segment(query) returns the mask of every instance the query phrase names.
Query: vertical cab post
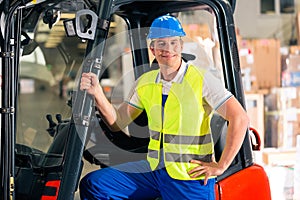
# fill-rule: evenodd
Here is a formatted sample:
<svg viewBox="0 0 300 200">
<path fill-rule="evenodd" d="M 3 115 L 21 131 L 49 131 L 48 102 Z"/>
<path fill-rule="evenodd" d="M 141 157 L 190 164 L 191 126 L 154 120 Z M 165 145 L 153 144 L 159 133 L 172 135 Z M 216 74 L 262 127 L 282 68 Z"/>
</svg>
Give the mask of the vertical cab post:
<svg viewBox="0 0 300 200">
<path fill-rule="evenodd" d="M 82 157 L 86 139 L 89 129 L 89 123 L 91 120 L 94 103 L 94 99 L 84 91 L 79 90 L 79 84 L 77 91 L 73 97 L 73 113 L 68 135 L 68 142 L 65 149 L 64 156 L 64 162 L 62 173 L 62 177 L 59 190 L 58 197 L 59 200 L 72 199 L 74 198 L 74 194 L 77 188 L 82 168 Z M 102 69 L 102 56 L 106 38 L 109 30 L 98 26 L 95 33 L 95 38 L 88 40 L 88 43 L 81 73 L 88 72 L 93 72 L 99 76 Z M 107 1 L 99 1 L 98 10 L 98 20 L 109 20 L 111 16 L 111 11 L 113 4 L 113 0 Z"/>
</svg>

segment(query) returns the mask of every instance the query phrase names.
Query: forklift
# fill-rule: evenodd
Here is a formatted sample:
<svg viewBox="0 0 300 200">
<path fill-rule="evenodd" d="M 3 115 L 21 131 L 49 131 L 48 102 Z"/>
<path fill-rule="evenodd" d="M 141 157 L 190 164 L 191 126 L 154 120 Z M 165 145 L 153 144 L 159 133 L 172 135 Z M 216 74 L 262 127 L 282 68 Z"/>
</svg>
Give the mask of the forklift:
<svg viewBox="0 0 300 200">
<path fill-rule="evenodd" d="M 87 163 L 101 168 L 133 160 L 145 159 L 149 137 L 147 133 L 147 118 L 143 114 L 124 130 L 112 133 L 102 120 L 94 105 L 94 99 L 79 88 L 78 80 L 85 71 L 97 74 L 109 99 L 116 104 L 123 100 L 134 81 L 156 66 L 148 51 L 147 33 L 152 22 L 156 17 L 166 14 L 171 14 L 179 18 L 187 32 L 183 56 L 185 60 L 205 67 L 222 80 L 225 86 L 238 100 L 244 108 L 246 108 L 239 58 L 238 44 L 233 16 L 236 4 L 235 0 L 68 0 L 0 0 L 1 24 L 1 116 L 0 155 L 1 179 L 0 200 L 73 200 L 77 192 L 79 182 Z M 250 200 L 271 200 L 271 195 L 269 181 L 263 167 L 254 162 L 253 151 L 260 151 L 261 138 L 254 127 L 249 127 L 241 149 L 230 166 L 216 181 L 215 190 L 217 200 L 235 200 L 239 199 Z M 73 86 L 67 95 L 64 91 L 64 79 L 55 86 L 61 92 L 54 92 L 46 86 L 37 88 L 42 92 L 41 99 L 30 99 L 24 90 L 30 88 L 30 79 L 24 79 L 24 65 L 23 57 L 33 54 L 41 44 L 37 43 L 37 35 L 48 32 L 37 31 L 39 26 L 53 30 L 61 20 L 65 31 L 63 41 L 55 47 L 63 58 L 68 76 L 72 75 Z M 220 158 L 225 143 L 227 122 L 215 113 L 211 121 L 211 129 L 214 140 L 216 161 Z M 67 106 L 68 113 L 56 113 L 53 119 L 53 114 L 43 113 L 43 106 L 48 106 L 50 110 L 56 110 L 50 104 L 52 100 L 46 98 L 45 92 L 53 92 L 59 100 L 57 104 Z M 45 37 L 42 50 L 48 62 L 57 60 L 45 46 L 51 40 Z M 44 74 L 38 74 L 35 78 L 49 80 L 49 71 L 56 71 L 46 62 L 47 69 Z M 41 66 L 29 65 L 31 72 L 27 74 L 27 78 L 40 70 Z M 36 130 L 29 126 L 25 128 L 29 123 L 41 127 Z M 23 103 L 30 107 L 27 111 L 22 108 Z M 75 43 L 82 46 L 69 49 Z M 48 138 L 44 140 L 35 140 L 39 137 Z M 74 67 L 76 62 L 80 62 L 79 67 Z M 37 110 L 38 116 L 31 116 Z M 69 41 L 64 47 L 60 44 Z M 81 53 L 73 54 L 76 49 Z M 24 115 L 24 122 L 19 116 Z M 123 73 L 115 75 L 119 70 Z"/>
</svg>

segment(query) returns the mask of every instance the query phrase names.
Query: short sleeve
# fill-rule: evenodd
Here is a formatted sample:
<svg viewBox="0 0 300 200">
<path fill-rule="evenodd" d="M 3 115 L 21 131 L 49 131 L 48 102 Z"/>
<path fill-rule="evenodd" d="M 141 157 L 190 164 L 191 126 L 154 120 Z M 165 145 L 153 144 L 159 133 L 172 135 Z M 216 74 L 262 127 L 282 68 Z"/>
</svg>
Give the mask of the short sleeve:
<svg viewBox="0 0 300 200">
<path fill-rule="evenodd" d="M 137 81 L 136 81 L 134 85 L 131 89 L 126 100 L 124 101 L 130 105 L 139 109 L 142 110 L 144 109 L 142 102 L 141 103 L 140 98 L 137 93 L 136 89 Z"/>
<path fill-rule="evenodd" d="M 231 92 L 226 89 L 223 84 L 222 81 L 215 76 L 209 71 L 206 71 L 204 75 L 203 90 L 203 96 L 207 103 L 215 110 L 216 110 L 232 96 L 233 96 Z"/>
</svg>

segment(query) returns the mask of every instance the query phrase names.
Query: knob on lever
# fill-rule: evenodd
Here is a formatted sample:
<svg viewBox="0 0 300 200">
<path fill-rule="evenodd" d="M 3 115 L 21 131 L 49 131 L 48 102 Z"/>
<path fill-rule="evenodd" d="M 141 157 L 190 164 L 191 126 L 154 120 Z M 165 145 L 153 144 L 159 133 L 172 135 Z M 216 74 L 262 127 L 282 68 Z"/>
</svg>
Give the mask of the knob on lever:
<svg viewBox="0 0 300 200">
<path fill-rule="evenodd" d="M 48 127 L 47 131 L 50 135 L 52 138 L 54 136 L 55 132 L 54 126 L 55 128 L 57 124 L 53 121 L 52 117 L 49 113 L 48 115 L 47 113 L 46 118 L 48 120 L 49 124 L 49 129 Z"/>
<path fill-rule="evenodd" d="M 56 120 L 57 120 L 59 124 L 63 122 L 62 119 L 62 118 L 61 114 L 56 114 Z"/>
</svg>

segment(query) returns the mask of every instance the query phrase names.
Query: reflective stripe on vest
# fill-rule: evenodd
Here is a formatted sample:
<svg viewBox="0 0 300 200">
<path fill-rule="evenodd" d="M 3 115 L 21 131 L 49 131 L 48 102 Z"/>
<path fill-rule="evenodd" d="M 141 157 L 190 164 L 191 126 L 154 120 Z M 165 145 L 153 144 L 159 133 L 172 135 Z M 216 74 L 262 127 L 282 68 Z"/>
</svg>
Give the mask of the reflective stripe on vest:
<svg viewBox="0 0 300 200">
<path fill-rule="evenodd" d="M 170 176 L 176 179 L 185 180 L 191 180 L 187 171 L 199 165 L 188 162 L 193 159 L 209 162 L 212 160 L 213 150 L 213 145 L 210 130 L 210 121 L 211 115 L 205 113 L 203 106 L 202 97 L 203 71 L 191 65 L 189 65 L 182 83 L 173 83 L 170 90 L 164 109 L 164 120 L 162 120 L 162 83 L 155 83 L 159 70 L 151 71 L 145 74 L 139 79 L 137 87 L 137 92 L 142 103 L 148 115 L 148 122 L 150 133 L 150 140 L 148 148 L 148 154 L 147 158 L 153 171 L 158 166 L 160 153 L 160 141 L 163 139 L 164 156 L 165 166 Z M 202 179 L 205 177 L 200 177 L 196 179 Z M 163 138 L 160 133 L 163 133 Z"/>
</svg>

